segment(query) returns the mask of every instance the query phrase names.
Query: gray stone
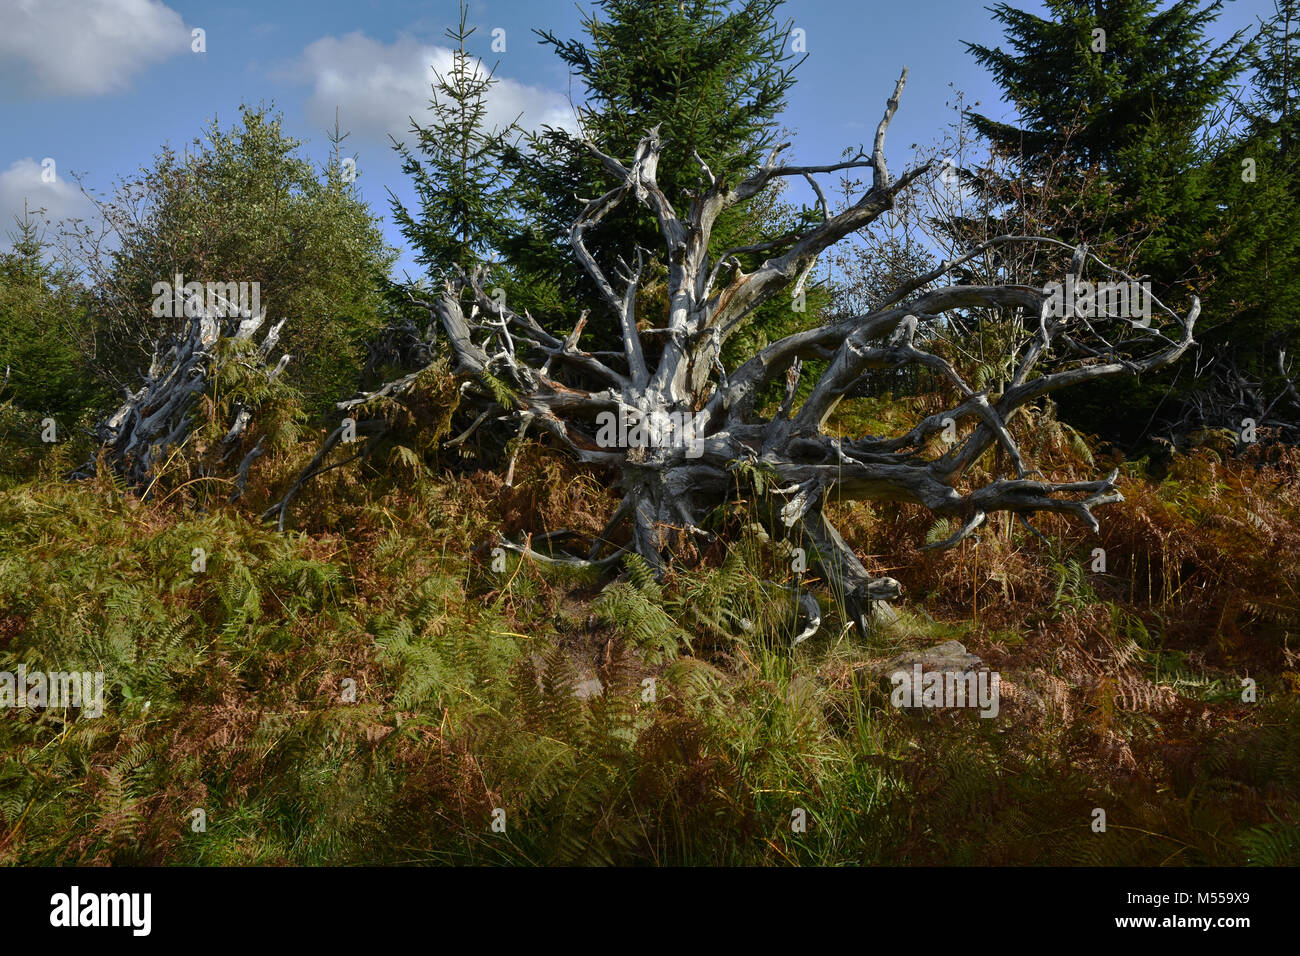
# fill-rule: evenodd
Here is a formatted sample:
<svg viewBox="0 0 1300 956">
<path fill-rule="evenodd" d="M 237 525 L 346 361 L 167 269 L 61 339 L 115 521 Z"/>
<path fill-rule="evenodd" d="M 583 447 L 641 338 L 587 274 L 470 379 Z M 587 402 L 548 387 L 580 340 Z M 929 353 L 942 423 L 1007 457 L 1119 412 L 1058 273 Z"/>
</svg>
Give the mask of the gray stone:
<svg viewBox="0 0 1300 956">
<path fill-rule="evenodd" d="M 952 640 L 922 649 L 903 652 L 886 661 L 862 665 L 856 671 L 857 678 L 864 685 L 874 684 L 887 694 L 894 688 L 893 675 L 901 670 L 913 675 L 915 665 L 920 664 L 922 674 L 935 672 L 942 673 L 964 674 L 979 670 L 984 666 L 981 658 L 968 652 L 962 643 Z"/>
<path fill-rule="evenodd" d="M 963 644 L 954 639 L 922 650 L 905 652 L 891 659 L 882 666 L 881 671 L 886 677 L 899 670 L 911 671 L 916 663 L 921 664 L 923 674 L 933 671 L 963 673 L 978 669 L 984 664 L 980 657 L 968 652 Z"/>
</svg>

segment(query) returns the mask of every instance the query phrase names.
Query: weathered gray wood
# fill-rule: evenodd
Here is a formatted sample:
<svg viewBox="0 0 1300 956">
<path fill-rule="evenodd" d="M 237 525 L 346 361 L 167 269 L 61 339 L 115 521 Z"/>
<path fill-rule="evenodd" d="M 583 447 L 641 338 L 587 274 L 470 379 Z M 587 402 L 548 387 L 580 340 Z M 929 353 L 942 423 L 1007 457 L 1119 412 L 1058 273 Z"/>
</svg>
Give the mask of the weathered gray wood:
<svg viewBox="0 0 1300 956">
<path fill-rule="evenodd" d="M 94 428 L 105 462 L 131 486 L 149 490 L 151 470 L 187 439 L 195 426 L 193 412 L 199 396 L 205 392 L 215 374 L 221 341 L 252 341 L 265 322 L 265 309 L 245 319 L 216 315 L 206 310 L 187 319 L 180 332 L 162 348 L 154 351 L 145 383 L 137 392 L 127 394 L 126 400 L 116 411 L 102 418 Z M 291 357 L 284 354 L 273 368 L 266 364 L 278 343 L 284 320 L 269 328 L 247 366 L 272 381 L 283 371 Z M 238 405 L 233 410 L 233 420 L 222 441 L 222 461 L 228 460 L 239 447 L 244 432 L 253 420 L 254 410 Z M 264 453 L 261 440 L 241 461 L 236 472 L 234 498 L 242 494 L 252 462 Z M 97 471 L 98 455 L 72 473 L 71 478 L 91 478 Z"/>
<path fill-rule="evenodd" d="M 628 548 L 657 568 L 662 565 L 665 529 L 701 534 L 700 523 L 733 493 L 741 466 L 754 466 L 775 477 L 775 489 L 762 505 L 791 542 L 802 542 L 852 619 L 865 630 L 875 605 L 899 597 L 898 581 L 874 578 L 823 513 L 826 499 L 914 502 L 956 521 L 958 530 L 935 547 L 953 547 L 974 532 L 992 511 L 1069 513 L 1096 529 L 1095 507 L 1120 500 L 1115 474 L 1098 481 L 1059 483 L 1037 480 L 1007 426 L 1019 408 L 1059 388 L 1104 377 L 1141 374 L 1176 361 L 1191 344 L 1199 302 L 1183 318 L 1161 304 L 1167 327 L 1133 328 L 1121 350 L 1088 322 L 1048 315 L 1049 290 L 1029 286 L 941 284 L 947 274 L 991 247 L 1013 243 L 1039 243 L 1071 252 L 1071 274 L 1091 262 L 1124 279 L 1088 251 L 1049 238 L 1001 235 L 899 286 L 875 311 L 783 337 L 731 371 L 721 364 L 722 347 L 760 305 L 800 287 L 822 252 L 890 210 L 898 193 L 930 170 L 923 165 L 892 178 L 884 160 L 884 140 L 906 81 L 904 69 L 877 128 L 870 153 L 819 167 L 780 163 L 786 144 L 777 145 L 760 168 L 735 185 L 714 175 L 700 160 L 703 185 L 681 214 L 656 183 L 662 143 L 657 129 L 648 130 L 628 164 L 586 143 L 614 185 L 588 204 L 570 229 L 570 243 L 620 330 L 621 353 L 592 355 L 577 347 L 585 317 L 555 323 L 570 334 L 549 331 L 488 294 L 488 269 L 447 276 L 437 299 L 421 302 L 446 330 L 464 400 L 478 416 L 456 443 L 481 427 L 538 428 L 579 460 L 610 469 L 624 499 L 584 561 L 612 546 L 611 537 L 630 525 Z M 923 365 L 950 382 L 961 400 L 897 435 L 838 440 L 822 432 L 828 414 L 873 371 Z M 1006 389 L 998 396 L 972 388 L 948 361 L 928 349 L 922 326 L 956 310 L 1020 310 L 1031 317 Z M 643 204 L 659 222 L 668 270 L 668 321 L 663 329 L 639 331 L 634 320 L 644 258 L 636 249 L 622 265 L 620 293 L 586 247 L 586 235 L 625 201 Z M 719 215 L 780 179 L 797 176 L 813 181 L 822 212 L 821 222 L 793 235 L 727 252 L 712 262 L 707 248 Z M 628 409 L 645 415 L 692 416 L 699 442 L 692 447 L 600 447 L 594 422 L 599 413 Z M 831 216 L 814 176 L 870 168 L 872 185 L 843 211 Z M 954 485 L 994 446 L 1004 451 L 1013 473 L 964 494 Z M 755 416 L 757 395 L 784 375 L 787 397 L 770 421 Z M 830 363 L 801 407 L 794 407 L 794 391 L 805 360 Z M 416 377 L 408 376 L 338 406 L 353 409 L 380 395 L 401 401 Z M 302 482 L 324 469 L 334 441 L 330 441 L 276 509 L 282 517 Z M 505 407 L 481 381 L 483 372 L 512 384 L 516 398 Z M 952 427 L 965 431 L 942 455 L 926 454 L 927 441 Z M 749 274 L 742 271 L 735 256 L 779 250 Z M 652 334 L 661 348 L 652 368 L 643 337 Z M 586 388 L 565 380 L 571 371 L 601 385 Z"/>
</svg>

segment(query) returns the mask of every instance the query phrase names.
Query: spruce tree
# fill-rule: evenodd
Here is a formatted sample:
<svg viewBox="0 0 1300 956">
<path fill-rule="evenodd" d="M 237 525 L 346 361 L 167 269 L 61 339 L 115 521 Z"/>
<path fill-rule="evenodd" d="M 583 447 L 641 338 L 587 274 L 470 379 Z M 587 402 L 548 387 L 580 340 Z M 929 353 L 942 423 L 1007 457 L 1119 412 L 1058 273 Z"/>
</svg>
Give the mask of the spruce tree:
<svg viewBox="0 0 1300 956">
<path fill-rule="evenodd" d="M 1205 197 L 1193 171 L 1201 162 L 1202 133 L 1235 79 L 1248 64 L 1249 48 L 1239 33 L 1215 46 L 1206 34 L 1221 12 L 1222 1 L 1179 0 L 1162 11 L 1154 0 L 1047 0 L 1048 19 L 1001 3 L 992 8 L 993 17 L 1004 26 L 1005 48 L 966 44 L 976 61 L 988 69 L 1020 115 L 1019 126 L 972 113 L 969 121 L 998 154 L 1013 158 L 1018 190 L 1048 190 L 1070 204 L 1077 232 L 1059 238 L 1096 244 L 1117 241 L 1131 248 L 1141 241 L 1147 266 L 1158 278 L 1170 281 L 1187 278 L 1186 234 L 1204 230 Z M 1046 186 L 1049 168 L 1055 181 Z"/>
<path fill-rule="evenodd" d="M 1261 25 L 1253 81 L 1255 95 L 1247 109 L 1254 131 L 1262 133 L 1277 132 L 1279 152 L 1290 157 L 1294 145 L 1300 137 L 1300 0 L 1274 0 L 1274 14 Z"/>
<path fill-rule="evenodd" d="M 965 44 L 978 63 L 988 69 L 1022 117 L 1020 127 L 977 114 L 970 117 L 975 128 L 997 148 L 1022 158 L 1030 165 L 1066 154 L 1074 164 L 1123 171 L 1132 144 L 1154 123 L 1167 130 L 1197 127 L 1245 65 L 1239 34 L 1215 46 L 1205 36 L 1222 9 L 1222 0 L 1179 0 L 1162 11 L 1155 0 L 1046 0 L 1047 19 L 1000 2 L 991 9 L 995 20 L 1003 25 L 1007 48 Z"/>
<path fill-rule="evenodd" d="M 1205 352 L 1216 359 L 1209 371 L 1243 378 L 1254 395 L 1243 405 L 1221 409 L 1223 424 L 1238 425 L 1243 416 L 1268 419 L 1264 427 L 1280 427 L 1291 440 L 1300 439 L 1300 409 L 1290 399 L 1287 378 L 1279 369 L 1279 353 L 1291 356 L 1290 379 L 1297 379 L 1295 358 L 1300 349 L 1300 197 L 1300 164 L 1297 160 L 1300 123 L 1296 108 L 1300 92 L 1300 1 L 1276 0 L 1274 14 L 1260 26 L 1250 86 L 1253 95 L 1243 109 L 1247 123 L 1224 140 L 1212 165 L 1220 227 L 1211 237 L 1215 248 L 1214 285 L 1207 301 L 1217 320 L 1200 338 Z"/>
<path fill-rule="evenodd" d="M 514 124 L 502 130 L 487 125 L 487 97 L 496 82 L 494 69 L 488 71 L 465 47 L 475 29 L 467 24 L 467 10 L 462 2 L 457 26 L 445 32 L 454 45 L 450 70 L 435 75 L 427 125 L 411 120 L 414 147 L 393 139 L 394 147 L 402 158 L 402 171 L 413 179 L 419 206 L 412 212 L 390 192 L 393 215 L 405 239 L 412 245 L 416 260 L 434 275 L 456 268 L 469 269 L 494 257 L 508 232 L 509 203 L 505 197 L 501 155 Z"/>
<path fill-rule="evenodd" d="M 587 98 L 578 108 L 579 133 L 547 128 L 510 153 L 523 220 L 529 224 L 509 242 L 510 258 L 531 280 L 527 294 L 535 304 L 572 311 L 592 309 L 591 339 L 609 341 L 597 296 L 568 246 L 568 230 L 586 201 L 610 189 L 609 177 L 580 142 L 586 137 L 607 154 L 628 160 L 647 129 L 657 126 L 666 145 L 657 176 L 669 200 L 684 209 L 703 181 L 700 160 L 716 175 L 734 180 L 763 160 L 781 133 L 778 119 L 801 58 L 791 48 L 791 24 L 777 18 L 783 0 L 601 0 L 583 22 L 585 38 L 563 41 L 550 32 L 538 32 L 542 42 L 552 48 L 582 86 Z M 809 214 L 781 202 L 773 193 L 729 213 L 716 227 L 710 249 L 716 254 L 808 224 Z M 610 275 L 621 270 L 620 260 L 634 263 L 637 249 L 658 250 L 661 241 L 653 218 L 642 208 L 620 208 L 588 237 L 591 253 Z M 749 349 L 802 318 L 788 303 L 766 305 L 730 347 Z M 651 261 L 645 270 L 646 325 L 662 325 L 664 316 L 654 314 L 656 281 L 663 264 Z M 741 254 L 742 269 L 753 270 L 763 256 Z M 764 250 L 764 255 L 780 254 L 780 245 Z M 806 311 L 813 313 L 819 300 L 814 296 Z"/>
<path fill-rule="evenodd" d="M 84 412 L 99 396 L 78 351 L 88 334 L 86 294 L 72 271 L 50 261 L 51 248 L 38 222 L 43 211 L 24 208 L 24 216 L 14 218 L 16 228 L 8 233 L 10 250 L 0 253 L 0 381 L 9 380 L 0 390 L 0 403 L 10 399 L 20 409 L 61 419 L 66 426 Z"/>
<path fill-rule="evenodd" d="M 1153 0 L 1046 0 L 1047 18 L 1001 3 L 991 9 L 1004 28 L 1004 46 L 966 45 L 977 61 L 990 71 L 1019 115 L 1017 124 L 969 113 L 970 122 L 1011 170 L 1009 175 L 971 175 L 973 188 L 985 190 L 998 221 L 994 225 L 955 221 L 949 227 L 957 239 L 971 240 L 978 231 L 1035 234 L 1047 227 L 1058 240 L 1088 243 L 1110 261 L 1127 262 L 1164 296 L 1206 295 L 1216 276 L 1215 261 L 1226 238 L 1223 196 L 1233 190 L 1217 157 L 1228 145 L 1215 122 L 1253 51 L 1240 32 L 1216 45 L 1207 35 L 1222 9 L 1222 0 L 1179 0 L 1163 9 Z M 1169 382 L 1128 382 L 1123 397 L 1094 388 L 1078 389 L 1061 399 L 1067 415 L 1079 424 L 1113 438 L 1135 440 L 1160 407 Z M 1206 304 L 1202 333 L 1223 320 Z M 1132 412 L 1121 421 L 1112 414 L 1118 397 Z M 1061 278 L 1045 275 L 1026 277 L 1036 282 Z"/>
</svg>

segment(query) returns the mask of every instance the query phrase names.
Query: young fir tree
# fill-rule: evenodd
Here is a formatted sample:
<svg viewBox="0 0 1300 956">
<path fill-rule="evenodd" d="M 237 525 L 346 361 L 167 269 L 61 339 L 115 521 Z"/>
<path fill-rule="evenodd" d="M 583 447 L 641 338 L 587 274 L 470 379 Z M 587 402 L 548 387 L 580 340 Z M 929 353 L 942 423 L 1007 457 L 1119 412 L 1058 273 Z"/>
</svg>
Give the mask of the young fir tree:
<svg viewBox="0 0 1300 956">
<path fill-rule="evenodd" d="M 394 147 L 402 158 L 402 171 L 412 178 L 419 206 L 412 212 L 390 191 L 393 215 L 416 258 L 433 276 L 458 267 L 467 270 L 495 256 L 509 231 L 509 204 L 505 195 L 501 155 L 515 124 L 503 129 L 489 128 L 487 121 L 487 96 L 497 80 L 465 46 L 475 29 L 467 25 L 467 10 L 461 4 L 458 26 L 445 32 L 454 45 L 449 71 L 435 74 L 429 110 L 431 118 L 427 125 L 411 120 L 414 148 L 394 139 Z"/>
<path fill-rule="evenodd" d="M 73 272 L 48 261 L 49 245 L 38 223 L 43 210 L 25 210 L 23 217 L 15 217 L 16 230 L 10 232 L 11 249 L 0 253 L 0 381 L 8 377 L 7 385 L 1 386 L 0 401 L 9 400 L 20 409 L 57 418 L 66 428 L 100 397 L 81 359 L 79 345 L 87 333 L 86 297 Z"/>
</svg>

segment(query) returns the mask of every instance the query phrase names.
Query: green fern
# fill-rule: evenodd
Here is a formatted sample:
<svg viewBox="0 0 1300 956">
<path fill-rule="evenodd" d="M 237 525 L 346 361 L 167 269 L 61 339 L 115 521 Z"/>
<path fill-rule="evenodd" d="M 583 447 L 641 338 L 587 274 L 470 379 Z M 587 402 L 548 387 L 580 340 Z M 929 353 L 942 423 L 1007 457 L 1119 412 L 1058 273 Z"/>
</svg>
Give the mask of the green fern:
<svg viewBox="0 0 1300 956">
<path fill-rule="evenodd" d="M 1300 861 L 1300 825 L 1291 824 L 1269 823 L 1238 834 L 1236 839 L 1245 854 L 1248 865 L 1272 867 L 1297 865 Z"/>
</svg>

